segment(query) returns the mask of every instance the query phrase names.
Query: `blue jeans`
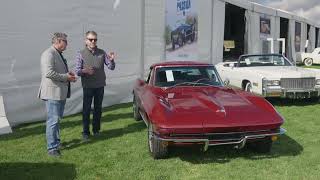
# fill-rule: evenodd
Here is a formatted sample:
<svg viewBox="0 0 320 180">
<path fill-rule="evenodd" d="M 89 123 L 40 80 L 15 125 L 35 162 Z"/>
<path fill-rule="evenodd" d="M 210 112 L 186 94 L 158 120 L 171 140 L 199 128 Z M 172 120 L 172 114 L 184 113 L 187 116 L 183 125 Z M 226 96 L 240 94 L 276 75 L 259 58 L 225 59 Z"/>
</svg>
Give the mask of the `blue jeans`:
<svg viewBox="0 0 320 180">
<path fill-rule="evenodd" d="M 48 151 L 55 150 L 57 150 L 60 144 L 60 131 L 59 122 L 61 118 L 62 120 L 66 100 L 46 100 L 47 117 L 46 126 L 46 131 L 47 147 Z"/>
<path fill-rule="evenodd" d="M 90 123 L 90 116 L 92 100 L 94 101 L 93 119 L 92 122 L 92 129 L 93 133 L 98 133 L 100 130 L 100 125 L 102 110 L 102 105 L 104 94 L 104 87 L 99 87 L 101 88 L 83 88 L 83 114 L 82 112 L 83 120 L 83 134 L 85 135 L 89 135 L 90 133 L 89 127 Z"/>
</svg>

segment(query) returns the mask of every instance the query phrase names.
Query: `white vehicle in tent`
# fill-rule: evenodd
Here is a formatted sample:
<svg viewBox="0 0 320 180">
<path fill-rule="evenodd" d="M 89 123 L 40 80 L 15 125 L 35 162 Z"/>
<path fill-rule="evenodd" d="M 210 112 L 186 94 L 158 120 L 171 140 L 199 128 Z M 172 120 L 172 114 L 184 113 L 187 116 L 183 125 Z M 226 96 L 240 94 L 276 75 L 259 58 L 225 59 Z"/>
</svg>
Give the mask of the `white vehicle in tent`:
<svg viewBox="0 0 320 180">
<path fill-rule="evenodd" d="M 218 71 L 223 80 L 227 82 L 232 86 L 240 88 L 246 91 L 261 95 L 265 97 L 304 98 L 320 97 L 320 70 L 316 69 L 304 68 L 294 66 L 287 58 L 280 54 L 258 54 L 256 55 L 243 55 L 235 62 L 223 62 L 216 65 Z"/>
<path fill-rule="evenodd" d="M 298 60 L 299 61 L 300 61 L 306 65 L 307 66 L 311 66 L 313 64 L 320 64 L 320 48 L 315 48 L 313 52 L 311 53 L 301 53 L 301 57 L 297 57 L 302 59 Z"/>
</svg>

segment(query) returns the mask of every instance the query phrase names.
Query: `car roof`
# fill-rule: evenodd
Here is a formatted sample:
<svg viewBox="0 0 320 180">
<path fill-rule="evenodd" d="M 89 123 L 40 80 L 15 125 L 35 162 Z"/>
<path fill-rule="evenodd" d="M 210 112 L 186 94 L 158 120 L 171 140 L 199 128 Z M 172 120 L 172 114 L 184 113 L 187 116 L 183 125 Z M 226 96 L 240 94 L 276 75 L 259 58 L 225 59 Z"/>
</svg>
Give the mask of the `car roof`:
<svg viewBox="0 0 320 180">
<path fill-rule="evenodd" d="M 205 66 L 212 65 L 212 64 L 200 62 L 190 61 L 165 61 L 167 62 L 156 63 L 152 65 L 151 64 L 151 68 L 158 67 L 162 67 L 179 66 Z"/>
</svg>

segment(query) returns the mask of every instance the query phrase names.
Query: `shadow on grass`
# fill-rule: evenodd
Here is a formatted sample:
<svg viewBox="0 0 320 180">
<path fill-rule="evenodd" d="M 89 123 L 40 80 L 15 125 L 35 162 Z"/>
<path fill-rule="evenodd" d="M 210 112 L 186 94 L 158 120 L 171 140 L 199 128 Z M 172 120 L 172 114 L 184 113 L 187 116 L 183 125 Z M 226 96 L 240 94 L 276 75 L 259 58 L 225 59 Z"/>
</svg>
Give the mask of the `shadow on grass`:
<svg viewBox="0 0 320 180">
<path fill-rule="evenodd" d="M 201 146 L 195 147 L 174 147 L 170 149 L 169 157 L 178 157 L 182 160 L 195 164 L 221 163 L 228 163 L 234 159 L 243 158 L 253 160 L 257 160 L 275 158 L 285 156 L 295 156 L 299 155 L 303 151 L 303 147 L 297 142 L 293 139 L 286 135 L 282 135 L 278 141 L 274 143 L 270 153 L 257 153 L 246 147 L 239 150 L 235 149 L 231 146 L 210 146 L 207 152 L 201 152 Z"/>
<path fill-rule="evenodd" d="M 68 150 L 76 148 L 83 145 L 89 145 L 95 143 L 99 141 L 103 141 L 105 140 L 123 136 L 123 135 L 141 131 L 145 129 L 146 127 L 144 123 L 133 123 L 135 124 L 131 124 L 124 128 L 110 129 L 111 130 L 102 131 L 98 136 L 89 138 L 89 141 L 84 141 L 81 139 L 74 139 L 68 142 L 63 143 L 63 150 Z"/>
<path fill-rule="evenodd" d="M 10 140 L 14 139 L 23 138 L 30 136 L 42 134 L 45 135 L 45 133 L 46 127 L 45 122 L 37 122 L 35 123 L 30 123 L 18 126 L 13 128 L 13 133 L 11 134 L 2 135 L 0 138 L 0 142 L 2 140 Z M 82 127 L 82 117 L 80 113 L 72 115 L 66 116 L 62 119 L 60 123 L 60 129 L 76 127 L 77 126 Z M 101 119 L 101 123 L 114 121 L 122 119 L 134 117 L 133 116 L 131 112 L 130 113 L 126 113 L 110 114 L 104 115 Z M 132 106 L 132 103 L 124 103 L 126 104 L 121 104 L 110 106 L 112 107 L 107 107 L 103 109 L 103 112 L 107 111 L 111 111 L 123 108 L 127 108 Z M 78 117 L 78 119 L 76 120 L 69 120 L 69 118 L 75 118 Z M 28 126 L 33 126 L 29 128 Z M 79 134 L 81 133 L 80 131 Z"/>
<path fill-rule="evenodd" d="M 15 162 L 9 162 L 7 163 L 0 163 L 0 179 L 3 180 L 14 180 L 18 179 L 29 180 L 36 180 L 34 179 L 43 180 L 52 180 L 56 179 L 63 180 L 71 180 L 76 178 L 76 170 L 75 165 L 71 164 L 61 163 L 37 163 Z"/>
<path fill-rule="evenodd" d="M 319 98 L 303 99 L 290 99 L 272 98 L 266 98 L 272 105 L 277 106 L 287 107 L 292 106 L 302 106 L 315 105 L 320 104 L 320 100 Z"/>
</svg>

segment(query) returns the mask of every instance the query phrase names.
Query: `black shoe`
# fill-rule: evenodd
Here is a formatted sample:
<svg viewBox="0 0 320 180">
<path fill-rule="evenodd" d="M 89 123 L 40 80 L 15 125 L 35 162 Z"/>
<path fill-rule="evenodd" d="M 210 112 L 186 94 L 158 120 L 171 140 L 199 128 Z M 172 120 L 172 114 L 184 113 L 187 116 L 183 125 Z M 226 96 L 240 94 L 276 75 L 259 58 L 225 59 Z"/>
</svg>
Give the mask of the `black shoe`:
<svg viewBox="0 0 320 180">
<path fill-rule="evenodd" d="M 87 134 L 83 134 L 82 137 L 83 141 L 85 142 L 89 141 L 89 135 Z"/>
<path fill-rule="evenodd" d="M 48 150 L 48 155 L 54 157 L 60 157 L 61 155 L 60 151 L 58 150 L 50 150 L 49 152 Z"/>
<path fill-rule="evenodd" d="M 94 132 L 93 135 L 94 137 L 98 137 L 100 134 L 100 132 Z"/>
</svg>

